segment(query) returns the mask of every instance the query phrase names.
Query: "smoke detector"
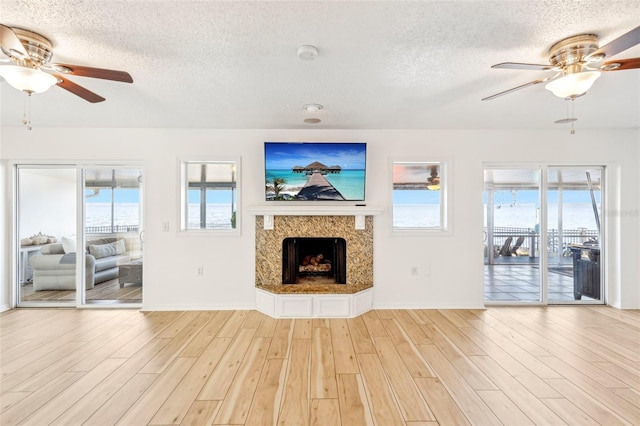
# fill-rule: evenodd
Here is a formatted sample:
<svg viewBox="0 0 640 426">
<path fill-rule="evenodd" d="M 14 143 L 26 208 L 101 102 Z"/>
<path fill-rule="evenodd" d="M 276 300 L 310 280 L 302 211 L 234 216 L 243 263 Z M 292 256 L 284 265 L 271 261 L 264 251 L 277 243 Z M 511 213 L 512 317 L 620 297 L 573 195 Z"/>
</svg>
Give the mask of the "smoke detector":
<svg viewBox="0 0 640 426">
<path fill-rule="evenodd" d="M 309 45 L 303 45 L 298 48 L 297 52 L 297 56 L 302 60 L 307 61 L 311 61 L 315 59 L 317 57 L 318 53 L 317 49 L 313 46 Z"/>
</svg>

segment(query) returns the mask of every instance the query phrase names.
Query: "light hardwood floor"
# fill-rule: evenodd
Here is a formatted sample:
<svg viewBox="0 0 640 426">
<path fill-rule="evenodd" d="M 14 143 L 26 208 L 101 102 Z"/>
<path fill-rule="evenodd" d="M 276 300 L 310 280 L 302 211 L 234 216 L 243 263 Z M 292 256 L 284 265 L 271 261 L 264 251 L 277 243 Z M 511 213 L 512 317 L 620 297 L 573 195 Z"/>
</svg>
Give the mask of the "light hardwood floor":
<svg viewBox="0 0 640 426">
<path fill-rule="evenodd" d="M 50 425 L 168 425 L 172 424 L 297 425 L 485 425 L 640 424 L 640 312 L 583 306 L 579 307 L 493 307 L 486 310 L 377 310 L 353 319 L 275 320 L 255 311 L 141 312 L 131 310 L 18 309 L 0 315 L 0 410 L 0 424 Z"/>
</svg>

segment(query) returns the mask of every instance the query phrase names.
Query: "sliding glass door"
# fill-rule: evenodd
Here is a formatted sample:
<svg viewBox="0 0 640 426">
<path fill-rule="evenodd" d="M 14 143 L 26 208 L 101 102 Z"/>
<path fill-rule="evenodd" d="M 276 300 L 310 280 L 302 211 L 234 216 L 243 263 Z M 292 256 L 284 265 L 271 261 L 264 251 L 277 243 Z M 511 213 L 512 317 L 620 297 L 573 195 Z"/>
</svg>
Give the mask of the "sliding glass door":
<svg viewBox="0 0 640 426">
<path fill-rule="evenodd" d="M 601 256 L 602 227 L 600 219 L 602 210 L 601 195 L 603 168 L 567 167 L 550 167 L 547 172 L 547 248 L 547 274 L 549 303 L 561 303 L 583 301 L 587 303 L 602 301 Z"/>
<path fill-rule="evenodd" d="M 129 304 L 142 302 L 143 265 L 143 180 L 142 169 L 133 167 L 83 167 L 76 165 L 18 165 L 16 169 L 16 258 L 15 291 L 18 306 L 79 306 L 85 304 Z"/>
<path fill-rule="evenodd" d="M 541 174 L 539 169 L 487 169 L 484 173 L 485 184 L 484 199 L 485 219 L 484 234 L 485 278 L 484 276 L 485 302 L 539 302 L 543 301 L 542 292 L 542 283 L 540 271 L 539 229 L 540 223 L 540 196 Z"/>
<path fill-rule="evenodd" d="M 142 303 L 143 267 L 143 174 L 140 168 L 89 167 L 83 170 L 84 182 L 84 244 L 87 253 L 86 272 L 87 282 L 84 304 L 105 304 Z"/>
<path fill-rule="evenodd" d="M 603 228 L 600 218 L 602 210 L 602 186 L 604 175 L 604 167 L 568 167 L 550 166 L 532 169 L 524 168 L 487 168 L 484 172 L 485 191 L 484 196 L 485 220 L 484 227 L 484 298 L 486 303 L 509 303 L 576 304 L 603 303 L 604 297 L 601 262 L 604 248 L 600 243 L 603 239 Z"/>
<path fill-rule="evenodd" d="M 26 165 L 17 167 L 17 222 L 16 226 L 18 238 L 16 293 L 19 306 L 65 305 L 72 306 L 76 304 L 76 268 L 75 245 L 77 222 L 77 169 L 72 166 L 50 166 Z"/>
</svg>

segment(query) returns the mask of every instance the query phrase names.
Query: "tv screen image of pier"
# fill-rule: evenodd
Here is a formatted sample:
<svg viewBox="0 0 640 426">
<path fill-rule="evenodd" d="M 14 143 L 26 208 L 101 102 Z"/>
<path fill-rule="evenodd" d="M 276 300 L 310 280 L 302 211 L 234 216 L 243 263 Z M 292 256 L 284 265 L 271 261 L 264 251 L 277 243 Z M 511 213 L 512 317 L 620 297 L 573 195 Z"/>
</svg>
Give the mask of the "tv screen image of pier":
<svg viewBox="0 0 640 426">
<path fill-rule="evenodd" d="M 366 165 L 366 142 L 265 142 L 265 196 L 267 201 L 365 201 Z"/>
</svg>

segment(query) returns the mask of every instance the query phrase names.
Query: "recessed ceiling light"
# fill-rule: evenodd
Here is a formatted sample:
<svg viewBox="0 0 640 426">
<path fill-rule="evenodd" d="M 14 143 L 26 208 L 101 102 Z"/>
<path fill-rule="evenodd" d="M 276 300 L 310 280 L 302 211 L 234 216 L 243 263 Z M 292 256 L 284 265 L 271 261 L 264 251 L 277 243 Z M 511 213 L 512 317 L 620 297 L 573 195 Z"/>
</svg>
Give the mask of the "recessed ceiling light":
<svg viewBox="0 0 640 426">
<path fill-rule="evenodd" d="M 312 124 L 316 124 L 321 122 L 321 120 L 317 118 L 307 118 L 303 120 L 305 123 Z"/>
<path fill-rule="evenodd" d="M 319 104 L 315 104 L 313 103 L 311 104 L 307 104 L 303 106 L 303 109 L 307 112 L 316 112 L 322 109 L 323 109 L 323 105 Z"/>
<path fill-rule="evenodd" d="M 307 61 L 311 61 L 315 59 L 317 57 L 318 53 L 317 49 L 313 46 L 309 45 L 303 45 L 298 48 L 297 52 L 297 56 L 302 60 Z"/>
</svg>

